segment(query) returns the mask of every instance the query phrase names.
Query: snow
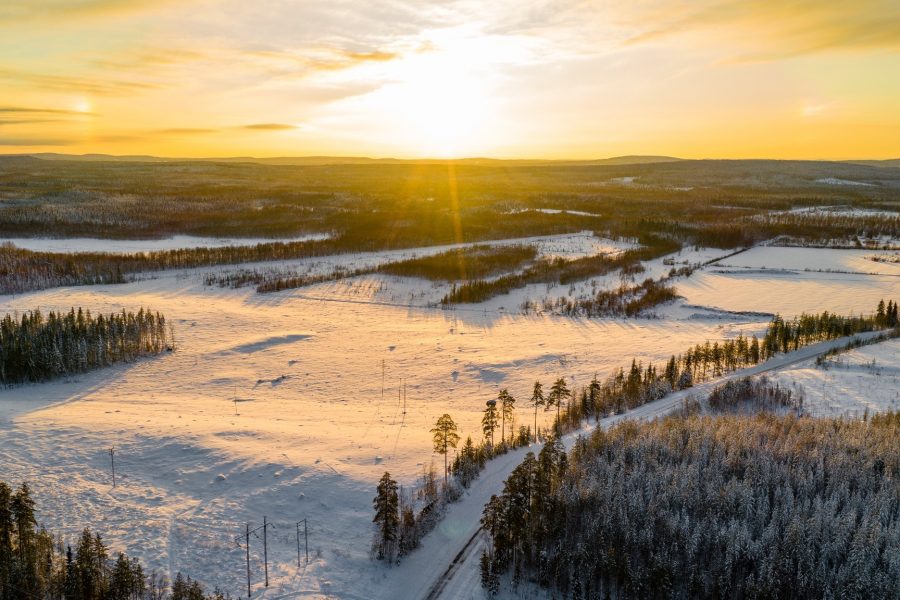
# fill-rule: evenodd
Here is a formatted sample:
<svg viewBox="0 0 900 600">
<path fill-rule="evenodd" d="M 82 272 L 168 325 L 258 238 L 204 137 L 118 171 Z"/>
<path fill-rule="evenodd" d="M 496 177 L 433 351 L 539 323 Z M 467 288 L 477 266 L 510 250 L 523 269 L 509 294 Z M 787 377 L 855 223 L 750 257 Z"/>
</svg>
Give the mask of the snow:
<svg viewBox="0 0 900 600">
<path fill-rule="evenodd" d="M 485 542 L 483 535 L 479 534 L 479 521 L 483 507 L 493 494 L 499 494 L 502 490 L 503 482 L 529 451 L 539 452 L 539 447 L 519 449 L 492 461 L 480 478 L 473 483 L 468 495 L 450 509 L 445 520 L 449 525 L 427 535 L 419 552 L 407 559 L 397 568 L 388 573 L 388 582 L 379 598 L 409 597 L 450 600 L 487 599 L 480 587 L 480 554 Z M 679 408 L 687 397 L 703 397 L 725 381 L 766 373 L 805 361 L 832 348 L 836 348 L 846 344 L 849 338 L 843 338 L 806 347 L 795 352 L 779 355 L 759 365 L 739 370 L 695 387 L 677 392 L 624 413 L 603 419 L 593 426 L 608 428 L 625 420 L 650 420 L 666 415 Z M 567 450 L 571 449 L 577 437 L 591 431 L 589 425 L 562 438 Z M 461 555 L 449 576 L 445 578 L 445 571 L 433 565 L 449 565 Z M 875 332 L 859 335 L 859 339 L 869 339 L 879 334 Z M 550 597 L 546 592 L 538 597 Z"/>
<path fill-rule="evenodd" d="M 748 310 L 794 315 L 802 310 L 870 311 L 880 297 L 900 298 L 897 277 L 806 273 L 715 273 L 704 270 L 676 283 L 687 302 L 663 319 L 575 319 L 515 314 L 525 297 L 567 292 L 566 286 L 531 286 L 485 303 L 446 311 L 430 305 L 447 286 L 413 279 L 383 276 L 358 278 L 273 294 L 203 286 L 203 274 L 237 268 L 232 266 L 163 273 L 130 284 L 63 288 L 0 298 L 0 312 L 88 307 L 95 313 L 147 307 L 163 312 L 176 324 L 177 352 L 55 382 L 0 390 L 0 458 L 4 481 L 33 483 L 42 521 L 72 537 L 90 520 L 113 546 L 142 558 L 151 568 L 184 573 L 238 596 L 245 592 L 242 534 L 246 523 L 260 525 L 264 515 L 277 526 L 269 537 L 270 589 L 262 591 L 261 541 L 251 539 L 254 597 L 274 598 L 288 593 L 312 597 L 371 598 L 408 597 L 432 584 L 419 578 L 445 570 L 459 544 L 470 539 L 485 496 L 494 493 L 525 450 L 497 459 L 419 551 L 394 570 L 370 561 L 371 503 L 377 479 L 387 470 L 405 486 L 411 485 L 430 462 L 443 462 L 431 452 L 430 427 L 446 411 L 459 423 L 462 435 L 480 439 L 480 410 L 504 386 L 520 400 L 519 422 L 531 423 L 531 412 L 524 405 L 536 378 L 546 383 L 562 375 L 578 386 L 632 360 L 659 361 L 700 341 L 763 331 L 767 317 L 726 312 Z M 240 268 L 310 269 L 322 272 L 340 266 L 359 266 L 441 251 L 447 247 L 263 263 Z M 629 246 L 585 234 L 529 238 L 543 253 L 576 256 L 602 248 L 613 253 Z M 308 517 L 311 564 L 296 566 L 295 523 Z M 676 264 L 706 262 L 730 251 L 694 248 L 671 257 Z M 630 413 L 629 417 L 652 417 L 680 404 L 675 395 Z M 108 449 L 115 447 L 118 486 L 111 488 Z M 654 277 L 671 269 L 662 258 L 647 265 Z M 397 396 L 401 378 L 407 384 L 407 411 Z M 613 284 L 619 276 L 599 277 L 597 285 Z M 749 265 L 754 255 L 726 259 Z M 382 363 L 388 384 L 382 396 Z M 574 287 L 586 293 L 591 282 Z"/>
<path fill-rule="evenodd" d="M 875 262 L 872 257 L 885 257 L 886 261 L 892 256 L 891 252 L 875 252 L 868 250 L 808 248 L 790 247 L 774 247 L 760 246 L 717 262 L 710 269 L 714 271 L 725 271 L 737 269 L 756 270 L 775 270 L 837 272 L 900 276 L 900 265 L 888 262 Z"/>
<path fill-rule="evenodd" d="M 784 214 L 805 214 L 813 216 L 835 216 L 859 218 L 876 217 L 883 216 L 881 217 L 895 218 L 900 216 L 900 211 L 882 210 L 844 205 L 832 205 L 830 206 L 808 206 L 795 208 L 783 211 L 773 211 L 769 214 L 775 215 Z"/>
<path fill-rule="evenodd" d="M 875 184 L 854 181 L 831 177 L 818 179 L 817 178 L 816 183 L 831 185 L 835 185 L 863 187 L 875 187 Z"/>
<path fill-rule="evenodd" d="M 870 414 L 891 410 L 900 410 L 900 340 L 895 339 L 859 348 L 830 357 L 822 366 L 816 366 L 814 361 L 808 361 L 776 373 L 770 379 L 784 387 L 789 387 L 804 394 L 804 411 L 815 416 L 839 416 L 862 417 L 866 412 Z"/>
<path fill-rule="evenodd" d="M 878 263 L 866 259 L 874 253 L 869 250 L 848 250 L 817 248 L 787 248 L 760 246 L 715 263 L 676 283 L 677 292 L 685 298 L 684 303 L 688 305 L 743 312 L 779 313 L 787 316 L 827 310 L 841 314 L 871 314 L 880 299 L 900 298 L 900 266 L 889 263 Z"/>
<path fill-rule="evenodd" d="M 302 236 L 289 238 L 236 238 L 202 237 L 183 235 L 177 235 L 166 238 L 137 240 L 133 239 L 64 238 L 3 238 L 0 243 L 11 243 L 21 249 L 36 251 L 59 253 L 76 253 L 103 252 L 128 254 L 133 253 L 202 247 L 212 248 L 230 246 L 252 246 L 263 243 L 308 241 L 329 239 L 330 235 L 321 232 Z"/>
<path fill-rule="evenodd" d="M 138 556 L 152 568 L 187 574 L 238 595 L 243 587 L 243 551 L 235 542 L 247 521 L 257 526 L 265 515 L 277 525 L 269 553 L 273 589 L 304 590 L 313 595 L 369 598 L 384 572 L 368 558 L 374 483 L 386 469 L 406 486 L 414 482 L 426 464 L 441 458 L 432 454 L 429 430 L 439 415 L 449 411 L 465 434 L 480 439 L 480 411 L 501 385 L 523 399 L 537 377 L 546 382 L 561 375 L 582 384 L 633 357 L 658 360 L 706 338 L 721 338 L 726 327 L 719 323 L 583 321 L 549 317 L 521 317 L 483 310 L 457 311 L 310 297 L 298 292 L 258 295 L 249 289 L 233 290 L 203 286 L 198 275 L 162 274 L 158 278 L 122 285 L 63 288 L 0 299 L 0 311 L 89 307 L 94 313 L 146 306 L 163 312 L 176 323 L 177 352 L 56 382 L 0 390 L 0 461 L 5 481 L 33 483 L 42 521 L 72 538 L 85 522 L 93 522 L 112 546 Z M 309 517 L 312 563 L 298 574 L 292 524 Z M 252 539 L 255 590 L 261 579 L 260 543 Z M 108 448 L 115 447 L 118 485 L 111 489 Z M 396 390 L 401 377 L 407 382 L 407 413 L 403 415 Z M 381 360 L 386 363 L 387 391 L 381 396 Z M 524 406 L 518 417 L 530 423 L 530 412 Z"/>
</svg>

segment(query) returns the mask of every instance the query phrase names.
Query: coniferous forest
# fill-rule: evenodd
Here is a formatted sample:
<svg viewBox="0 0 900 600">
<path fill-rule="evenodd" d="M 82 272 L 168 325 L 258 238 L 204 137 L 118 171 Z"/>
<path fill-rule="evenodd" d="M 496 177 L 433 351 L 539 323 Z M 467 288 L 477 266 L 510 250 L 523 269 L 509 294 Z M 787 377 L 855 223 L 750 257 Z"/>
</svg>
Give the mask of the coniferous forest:
<svg viewBox="0 0 900 600">
<path fill-rule="evenodd" d="M 172 332 L 163 315 L 141 308 L 137 313 L 124 311 L 95 317 L 87 310 L 73 308 L 67 313 L 49 312 L 46 316 L 39 310 L 30 311 L 17 318 L 8 314 L 0 322 L 0 384 L 13 384 L 45 381 L 58 377 L 80 373 L 121 362 L 157 354 L 175 348 Z"/>
<path fill-rule="evenodd" d="M 482 580 L 489 593 L 496 592 L 504 575 L 514 584 L 529 579 L 571 598 L 900 598 L 900 430 L 896 413 L 866 421 L 802 418 L 761 414 L 754 417 L 674 418 L 648 423 L 627 422 L 578 441 L 568 458 L 558 445 L 548 444 L 537 458 L 531 453 L 506 481 L 503 493 L 490 499 L 481 521 L 492 542 L 482 558 Z"/>
</svg>

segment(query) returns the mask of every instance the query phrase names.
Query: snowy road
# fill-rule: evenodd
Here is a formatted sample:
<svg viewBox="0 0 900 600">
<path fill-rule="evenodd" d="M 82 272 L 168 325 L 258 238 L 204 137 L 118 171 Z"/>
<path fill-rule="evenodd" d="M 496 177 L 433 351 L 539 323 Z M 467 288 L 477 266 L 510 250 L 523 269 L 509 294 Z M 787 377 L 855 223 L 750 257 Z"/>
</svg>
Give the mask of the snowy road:
<svg viewBox="0 0 900 600">
<path fill-rule="evenodd" d="M 424 538 L 420 548 L 397 567 L 389 571 L 385 584 L 374 597 L 383 599 L 416 598 L 431 600 L 469 600 L 482 598 L 480 585 L 479 562 L 482 547 L 485 541 L 480 532 L 480 519 L 483 508 L 491 496 L 502 492 L 503 482 L 529 451 L 538 451 L 537 447 L 523 447 L 489 462 L 485 470 L 473 484 L 464 498 L 451 506 L 439 527 Z M 599 425 L 608 428 L 624 420 L 651 419 L 666 415 L 682 405 L 684 399 L 692 395 L 699 397 L 706 395 L 716 386 L 726 381 L 776 370 L 811 359 L 832 349 L 842 347 L 853 339 L 866 340 L 876 337 L 883 332 L 869 332 L 812 345 L 777 357 L 758 365 L 736 371 L 686 390 L 682 390 L 619 415 L 615 415 L 601 420 Z M 589 425 L 576 432 L 566 435 L 563 440 L 569 450 L 578 436 L 590 430 L 594 425 Z"/>
</svg>

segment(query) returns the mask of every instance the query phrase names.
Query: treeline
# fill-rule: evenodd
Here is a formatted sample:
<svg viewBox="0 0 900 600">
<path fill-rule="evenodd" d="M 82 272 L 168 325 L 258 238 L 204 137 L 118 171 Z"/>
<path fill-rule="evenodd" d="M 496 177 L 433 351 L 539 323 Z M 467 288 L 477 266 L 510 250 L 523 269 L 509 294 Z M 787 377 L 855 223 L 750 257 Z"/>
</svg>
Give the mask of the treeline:
<svg viewBox="0 0 900 600">
<path fill-rule="evenodd" d="M 569 316 L 600 317 L 636 317 L 656 306 L 676 300 L 679 296 L 674 288 L 663 280 L 658 281 L 648 278 L 643 283 L 632 286 L 624 286 L 611 290 L 600 290 L 592 298 L 574 299 L 560 297 L 545 307 L 557 314 Z M 522 309 L 527 313 L 532 306 L 527 300 Z"/>
<path fill-rule="evenodd" d="M 875 313 L 867 316 L 847 317 L 834 314 L 826 311 L 819 314 L 802 314 L 789 322 L 777 315 L 769 326 L 762 342 L 762 358 L 767 358 L 778 352 L 787 352 L 808 345 L 823 341 L 888 327 L 895 327 L 898 322 L 896 305 L 892 299 L 887 307 L 881 299 Z"/>
<path fill-rule="evenodd" d="M 431 280 L 456 281 L 485 277 L 516 270 L 524 264 L 534 260 L 538 251 L 533 245 L 505 245 L 501 246 L 479 245 L 454 249 L 434 255 L 392 262 L 381 265 L 377 270 L 387 274 L 410 277 L 418 277 Z"/>
<path fill-rule="evenodd" d="M 676 251 L 681 248 L 681 244 L 668 238 L 652 235 L 644 235 L 639 238 L 641 247 L 612 255 L 598 255 L 569 260 L 558 258 L 539 260 L 521 272 L 502 276 L 494 279 L 475 279 L 459 285 L 454 284 L 450 292 L 442 298 L 441 303 L 445 305 L 467 303 L 478 303 L 533 283 L 552 283 L 567 284 L 577 281 L 604 275 L 620 269 L 627 271 L 636 269 L 641 263 Z"/>
<path fill-rule="evenodd" d="M 762 415 L 754 417 L 673 418 L 647 423 L 624 422 L 608 431 L 600 429 L 576 444 L 567 460 L 543 461 L 530 456 L 508 477 L 502 494 L 491 499 L 482 521 L 492 541 L 482 560 L 482 577 L 490 592 L 499 588 L 499 577 L 511 573 L 512 581 L 531 580 L 570 598 L 725 598 L 894 598 L 900 595 L 900 499 L 900 439 L 896 415 L 869 422 Z"/>
<path fill-rule="evenodd" d="M 61 286 L 124 283 L 135 274 L 161 270 L 276 260 L 285 260 L 327 255 L 342 252 L 341 246 L 333 240 L 273 242 L 247 246 L 204 247 L 145 252 L 130 254 L 116 254 L 97 252 L 70 254 L 39 252 L 20 249 L 8 243 L 0 245 L 0 293 L 9 294 Z"/>
<path fill-rule="evenodd" d="M 677 355 L 672 355 L 664 365 L 644 364 L 633 359 L 630 367 L 616 369 L 602 382 L 596 377 L 578 393 L 573 395 L 559 416 L 556 426 L 556 432 L 571 430 L 587 418 L 599 419 L 614 414 L 618 414 L 661 398 L 673 391 L 687 389 L 702 381 L 763 362 L 780 352 L 788 352 L 810 344 L 886 327 L 891 321 L 877 312 L 872 316 L 846 317 L 825 312 L 817 315 L 802 315 L 788 322 L 778 315 L 771 320 L 761 342 L 755 335 L 747 339 L 742 333 L 735 338 L 698 344 Z M 897 305 L 892 301 L 888 304 L 895 310 Z"/>
<path fill-rule="evenodd" d="M 762 224 L 768 229 L 776 230 L 781 235 L 810 240 L 809 231 L 820 231 L 818 242 L 833 246 L 839 245 L 862 246 L 861 239 L 871 239 L 884 237 L 896 239 L 900 237 L 900 216 L 889 214 L 883 211 L 870 214 L 860 211 L 805 210 L 790 212 L 776 212 L 757 215 L 748 219 L 753 225 Z"/>
<path fill-rule="evenodd" d="M 208 595 L 199 583 L 179 574 L 170 586 L 165 577 L 155 573 L 147 574 L 138 560 L 118 552 L 114 558 L 100 536 L 87 528 L 83 530 L 74 547 L 66 545 L 61 537 L 53 535 L 42 527 L 38 528 L 35 512 L 35 501 L 27 484 L 23 484 L 14 492 L 6 482 L 0 481 L 0 600 L 224 600 L 227 596 L 217 590 Z"/>
<path fill-rule="evenodd" d="M 0 385 L 45 381 L 58 377 L 81 373 L 120 362 L 134 360 L 140 357 L 154 355 L 174 348 L 174 338 L 164 316 L 142 308 L 136 313 L 123 311 L 94 317 L 89 311 L 73 308 L 67 313 L 50 312 L 46 317 L 40 310 L 27 312 L 18 318 L 8 314 L 0 321 Z"/>
<path fill-rule="evenodd" d="M 533 260 L 537 253 L 535 247 L 522 245 L 504 246 L 479 245 L 455 249 L 433 255 L 390 262 L 378 266 L 357 268 L 337 267 L 329 273 L 319 274 L 295 274 L 286 275 L 273 272 L 244 270 L 235 274 L 208 275 L 204 281 L 209 285 L 239 287 L 255 284 L 257 293 L 267 293 L 299 288 L 321 283 L 377 273 L 437 280 L 455 281 L 472 277 L 482 277 L 519 268 L 522 264 Z"/>
</svg>

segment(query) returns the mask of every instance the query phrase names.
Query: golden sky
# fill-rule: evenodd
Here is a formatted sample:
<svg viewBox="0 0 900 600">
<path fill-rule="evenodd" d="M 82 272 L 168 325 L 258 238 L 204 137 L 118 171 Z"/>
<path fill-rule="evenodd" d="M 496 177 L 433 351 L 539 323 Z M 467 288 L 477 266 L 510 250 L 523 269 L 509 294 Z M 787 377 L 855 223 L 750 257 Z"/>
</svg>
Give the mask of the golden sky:
<svg viewBox="0 0 900 600">
<path fill-rule="evenodd" d="M 0 2 L 0 153 L 37 152 L 148 154 L 171 156 L 269 156 L 352 155 L 408 157 L 596 158 L 628 154 L 664 154 L 685 157 L 884 158 L 900 156 L 900 2 L 896 0 L 541 0 L 439 0 L 17 0 Z"/>
</svg>

